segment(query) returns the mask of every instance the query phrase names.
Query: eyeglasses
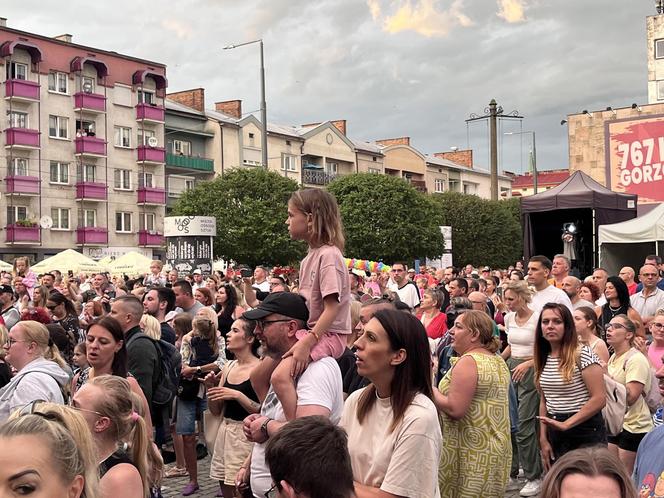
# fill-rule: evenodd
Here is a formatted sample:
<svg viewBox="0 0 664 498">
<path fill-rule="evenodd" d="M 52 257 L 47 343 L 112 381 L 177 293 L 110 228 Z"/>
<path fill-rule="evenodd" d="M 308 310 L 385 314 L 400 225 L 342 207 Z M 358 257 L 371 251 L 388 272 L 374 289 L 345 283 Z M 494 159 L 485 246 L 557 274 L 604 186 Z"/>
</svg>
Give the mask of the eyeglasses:
<svg viewBox="0 0 664 498">
<path fill-rule="evenodd" d="M 651 326 L 657 329 L 661 329 L 660 330 L 664 329 L 664 323 L 651 322 Z"/>
<path fill-rule="evenodd" d="M 626 326 L 619 323 L 610 323 L 605 326 L 605 329 L 613 329 L 611 328 L 620 329 L 627 329 L 627 327 Z"/>
<path fill-rule="evenodd" d="M 70 404 L 69 407 L 77 411 L 84 412 L 92 413 L 97 415 L 101 417 L 106 417 L 102 413 L 92 410 L 81 408 L 81 407 Z"/>
<path fill-rule="evenodd" d="M 14 344 L 17 343 L 29 343 L 33 341 L 22 340 L 18 340 L 11 338 L 9 338 L 5 344 L 5 346 L 10 347 Z"/>
<path fill-rule="evenodd" d="M 288 322 L 292 320 L 290 319 L 286 319 L 266 320 L 260 320 L 260 319 L 256 321 L 258 326 L 262 329 L 264 329 L 266 325 L 273 323 L 282 322 Z"/>
<path fill-rule="evenodd" d="M 277 496 L 278 489 L 276 484 L 273 484 L 271 488 L 267 491 L 264 493 L 264 497 L 267 498 L 276 498 Z"/>
</svg>

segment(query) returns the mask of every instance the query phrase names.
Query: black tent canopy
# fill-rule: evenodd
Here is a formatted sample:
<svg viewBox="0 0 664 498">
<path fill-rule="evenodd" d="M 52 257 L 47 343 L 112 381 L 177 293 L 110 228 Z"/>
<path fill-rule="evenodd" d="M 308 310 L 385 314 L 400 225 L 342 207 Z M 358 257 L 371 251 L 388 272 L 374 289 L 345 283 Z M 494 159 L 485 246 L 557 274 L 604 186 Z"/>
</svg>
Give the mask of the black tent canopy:
<svg viewBox="0 0 664 498">
<path fill-rule="evenodd" d="M 575 246 L 577 257 L 575 267 L 583 275 L 588 275 L 596 264 L 598 226 L 629 220 L 637 216 L 637 195 L 619 193 L 611 191 L 581 171 L 577 171 L 563 183 L 549 190 L 521 199 L 521 212 L 523 235 L 524 257 L 527 261 L 532 255 L 541 254 L 551 258 L 556 254 L 563 253 L 563 224 L 574 223 L 577 227 Z"/>
</svg>

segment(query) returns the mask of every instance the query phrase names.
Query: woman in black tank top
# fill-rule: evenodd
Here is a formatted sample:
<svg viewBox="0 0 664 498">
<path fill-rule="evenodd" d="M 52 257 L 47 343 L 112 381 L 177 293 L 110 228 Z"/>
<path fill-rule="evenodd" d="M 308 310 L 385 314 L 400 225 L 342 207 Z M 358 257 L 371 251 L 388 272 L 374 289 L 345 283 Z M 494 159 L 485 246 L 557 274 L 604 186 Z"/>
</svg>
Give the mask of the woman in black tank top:
<svg viewBox="0 0 664 498">
<path fill-rule="evenodd" d="M 214 446 L 210 470 L 210 477 L 219 480 L 223 496 L 234 496 L 236 474 L 246 471 L 242 467 L 244 461 L 251 451 L 251 445 L 242 434 L 242 422 L 250 413 L 257 413 L 260 409 L 260 404 L 249 379 L 252 371 L 259 363 L 258 354 L 259 342 L 254 334 L 255 322 L 239 318 L 233 322 L 227 335 L 227 351 L 234 353 L 236 359 L 227 364 L 218 377 L 213 374 L 207 376 L 205 382 L 207 389 L 208 406 L 212 415 L 222 417 Z"/>
<path fill-rule="evenodd" d="M 630 301 L 629 292 L 625 283 L 622 279 L 616 276 L 612 276 L 607 279 L 604 295 L 605 295 L 607 302 L 602 306 L 594 308 L 598 318 L 598 323 L 601 337 L 606 344 L 606 335 L 605 328 L 615 316 L 622 314 L 627 316 L 633 321 L 638 324 L 637 335 L 645 337 L 642 320 L 638 312 L 631 306 Z M 613 348 L 607 344 L 609 348 L 609 353 L 613 354 Z"/>
</svg>

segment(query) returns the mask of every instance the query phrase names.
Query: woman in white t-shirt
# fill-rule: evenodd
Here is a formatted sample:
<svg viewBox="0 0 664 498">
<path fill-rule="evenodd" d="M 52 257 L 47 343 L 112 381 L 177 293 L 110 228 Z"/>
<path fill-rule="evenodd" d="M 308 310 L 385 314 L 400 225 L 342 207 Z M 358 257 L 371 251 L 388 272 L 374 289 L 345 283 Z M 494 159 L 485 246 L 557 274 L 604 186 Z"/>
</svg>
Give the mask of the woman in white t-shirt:
<svg viewBox="0 0 664 498">
<path fill-rule="evenodd" d="M 365 326 L 363 334 L 356 342 L 357 373 L 371 381 L 368 386 L 351 394 L 346 401 L 340 424 L 348 433 L 348 446 L 353 470 L 356 498 L 362 498 L 381 496 L 386 497 L 439 498 L 438 469 L 442 437 L 437 412 L 432 400 L 431 363 L 427 336 L 423 325 L 412 315 L 394 310 L 379 310 Z"/>
</svg>

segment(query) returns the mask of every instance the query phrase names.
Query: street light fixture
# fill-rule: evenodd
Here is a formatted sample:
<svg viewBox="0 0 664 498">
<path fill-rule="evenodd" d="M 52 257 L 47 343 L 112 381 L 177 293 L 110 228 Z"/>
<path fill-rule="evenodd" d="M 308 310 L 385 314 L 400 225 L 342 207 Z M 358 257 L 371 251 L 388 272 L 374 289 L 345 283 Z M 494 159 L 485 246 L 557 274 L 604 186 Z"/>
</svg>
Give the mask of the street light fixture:
<svg viewBox="0 0 664 498">
<path fill-rule="evenodd" d="M 266 110 L 265 87 L 265 74 L 264 61 L 263 40 L 261 39 L 251 41 L 237 44 L 228 45 L 222 49 L 229 50 L 256 43 L 259 43 L 260 47 L 260 66 L 261 88 L 261 103 L 260 107 L 261 115 L 261 137 L 262 163 L 264 168 L 268 169 L 267 133 L 267 119 Z"/>
<path fill-rule="evenodd" d="M 525 131 L 521 132 L 505 132 L 504 135 L 517 135 L 532 134 L 533 150 L 532 149 L 533 155 L 533 180 L 534 194 L 537 194 L 538 190 L 538 176 L 536 154 L 536 135 L 534 131 Z"/>
</svg>

